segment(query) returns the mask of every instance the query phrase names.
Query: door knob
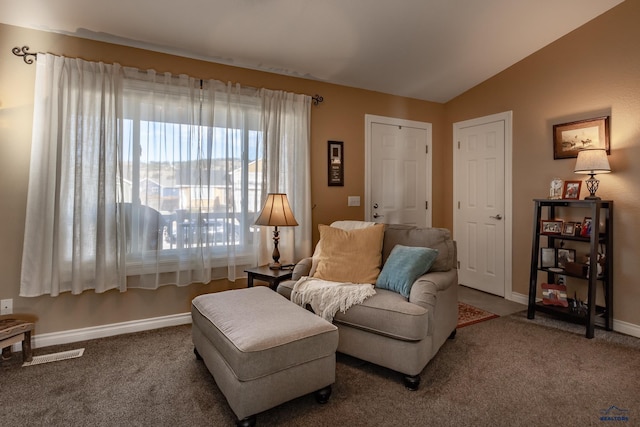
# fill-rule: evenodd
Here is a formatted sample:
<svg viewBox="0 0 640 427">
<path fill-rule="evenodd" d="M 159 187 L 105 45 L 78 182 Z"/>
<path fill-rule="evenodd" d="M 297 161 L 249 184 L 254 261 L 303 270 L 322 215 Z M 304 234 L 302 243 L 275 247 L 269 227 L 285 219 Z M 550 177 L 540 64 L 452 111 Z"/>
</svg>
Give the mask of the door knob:
<svg viewBox="0 0 640 427">
<path fill-rule="evenodd" d="M 501 220 L 502 218 L 503 217 L 499 214 L 495 215 L 497 216 L 490 216 L 490 218 L 498 220 Z"/>
<path fill-rule="evenodd" d="M 374 213 L 373 216 L 374 219 L 376 219 L 380 217 L 384 217 L 384 215 L 379 215 L 378 213 Z"/>
</svg>

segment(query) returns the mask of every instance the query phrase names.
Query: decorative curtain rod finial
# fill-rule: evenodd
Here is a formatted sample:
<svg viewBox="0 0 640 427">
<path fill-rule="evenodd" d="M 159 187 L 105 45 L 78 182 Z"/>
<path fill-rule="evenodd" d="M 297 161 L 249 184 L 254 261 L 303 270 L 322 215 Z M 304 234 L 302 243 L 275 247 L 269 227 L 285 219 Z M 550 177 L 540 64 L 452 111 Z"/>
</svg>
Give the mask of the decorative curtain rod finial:
<svg viewBox="0 0 640 427">
<path fill-rule="evenodd" d="M 312 101 L 315 106 L 319 105 L 319 103 L 323 102 L 324 99 L 323 98 L 321 95 L 316 94 L 316 95 L 312 97 Z"/>
<path fill-rule="evenodd" d="M 23 48 L 15 47 L 11 50 L 14 55 L 22 57 L 25 63 L 28 64 L 32 64 L 35 60 L 30 56 L 37 57 L 36 53 L 27 52 L 30 48 L 26 46 L 21 47 Z"/>
</svg>

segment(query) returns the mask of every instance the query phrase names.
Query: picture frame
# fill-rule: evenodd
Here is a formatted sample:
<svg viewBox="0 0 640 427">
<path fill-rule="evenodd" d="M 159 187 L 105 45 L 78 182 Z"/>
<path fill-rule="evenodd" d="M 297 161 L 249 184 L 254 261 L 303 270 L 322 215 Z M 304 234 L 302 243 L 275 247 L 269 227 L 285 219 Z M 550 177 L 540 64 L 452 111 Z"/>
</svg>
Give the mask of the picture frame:
<svg viewBox="0 0 640 427">
<path fill-rule="evenodd" d="M 592 218 L 590 217 L 585 217 L 582 223 L 580 235 L 582 237 L 589 237 L 591 236 L 592 222 Z"/>
<path fill-rule="evenodd" d="M 542 292 L 542 303 L 545 305 L 550 305 L 564 307 L 568 307 L 569 305 L 567 295 L 566 285 L 563 284 L 543 283 L 541 284 Z"/>
<path fill-rule="evenodd" d="M 572 158 L 576 158 L 580 150 L 588 148 L 602 148 L 606 149 L 607 154 L 610 154 L 609 135 L 609 116 L 600 117 L 553 125 L 553 143 L 554 159 Z"/>
<path fill-rule="evenodd" d="M 558 178 L 555 178 L 551 181 L 550 186 L 549 199 L 560 199 L 562 198 L 563 186 L 563 180 Z"/>
<path fill-rule="evenodd" d="M 540 249 L 540 268 L 555 268 L 557 259 L 556 252 L 556 248 L 550 248 L 544 247 Z"/>
<path fill-rule="evenodd" d="M 577 231 L 579 227 L 577 227 L 580 223 L 569 221 L 563 223 L 562 235 L 569 236 L 575 236 Z"/>
<path fill-rule="evenodd" d="M 580 192 L 582 181 L 564 181 L 562 193 L 562 199 L 579 200 L 580 198 Z"/>
<path fill-rule="evenodd" d="M 563 228 L 563 220 L 541 220 L 541 234 L 550 235 L 561 235 Z"/>
<path fill-rule="evenodd" d="M 344 154 L 343 147 L 344 145 L 342 141 L 328 141 L 328 186 L 344 186 Z"/>
<path fill-rule="evenodd" d="M 558 248 L 556 251 L 556 263 L 557 267 L 564 269 L 568 262 L 575 262 L 576 256 L 576 252 L 574 249 L 562 248 Z"/>
</svg>

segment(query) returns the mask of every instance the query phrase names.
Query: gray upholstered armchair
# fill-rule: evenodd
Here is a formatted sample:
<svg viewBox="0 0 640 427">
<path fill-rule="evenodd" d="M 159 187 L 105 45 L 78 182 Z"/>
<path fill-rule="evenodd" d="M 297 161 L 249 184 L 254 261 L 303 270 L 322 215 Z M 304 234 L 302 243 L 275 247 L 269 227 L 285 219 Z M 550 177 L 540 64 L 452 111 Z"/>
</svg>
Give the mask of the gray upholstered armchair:
<svg viewBox="0 0 640 427">
<path fill-rule="evenodd" d="M 402 373 L 406 387 L 414 390 L 419 387 L 421 372 L 449 337 L 455 337 L 457 321 L 457 293 L 458 285 L 456 245 L 447 229 L 435 228 L 419 228 L 402 225 L 385 225 L 382 253 L 383 267 L 395 245 L 438 249 L 437 257 L 427 272 L 418 277 L 412 284 L 408 298 L 393 290 L 375 288 L 376 293 L 363 302 L 335 315 L 333 322 L 339 329 L 339 340 L 338 351 Z M 292 280 L 281 283 L 277 292 L 289 298 L 296 282 L 300 277 L 313 275 L 314 262 L 311 257 L 300 261 L 295 267 Z"/>
</svg>

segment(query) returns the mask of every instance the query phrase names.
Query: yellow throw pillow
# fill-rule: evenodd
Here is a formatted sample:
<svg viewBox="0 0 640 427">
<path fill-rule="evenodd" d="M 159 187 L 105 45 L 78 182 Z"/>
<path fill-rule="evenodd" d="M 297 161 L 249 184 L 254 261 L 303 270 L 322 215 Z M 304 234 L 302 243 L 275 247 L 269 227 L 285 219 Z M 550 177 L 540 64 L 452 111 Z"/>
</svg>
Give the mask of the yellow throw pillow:
<svg viewBox="0 0 640 427">
<path fill-rule="evenodd" d="M 318 265 L 313 277 L 325 280 L 339 282 L 366 283 L 374 284 L 380 272 L 382 257 L 382 249 L 384 234 L 384 224 L 377 224 L 366 228 L 347 231 L 325 225 L 319 225 L 320 239 L 322 243 L 322 250 L 319 257 Z"/>
</svg>

